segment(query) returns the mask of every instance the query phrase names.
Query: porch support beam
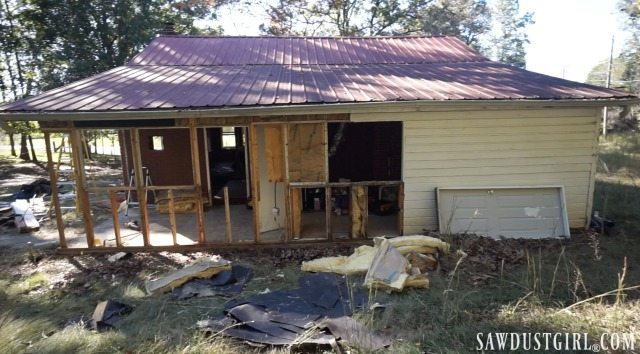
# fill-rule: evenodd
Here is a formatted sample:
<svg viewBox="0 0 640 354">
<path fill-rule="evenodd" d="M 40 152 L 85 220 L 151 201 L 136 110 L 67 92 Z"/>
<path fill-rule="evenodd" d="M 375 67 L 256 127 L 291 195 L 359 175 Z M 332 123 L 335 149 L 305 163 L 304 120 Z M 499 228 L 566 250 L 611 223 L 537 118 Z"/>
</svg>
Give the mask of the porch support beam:
<svg viewBox="0 0 640 354">
<path fill-rule="evenodd" d="M 93 224 L 91 213 L 90 203 L 87 189 L 84 162 L 84 157 L 82 145 L 82 132 L 78 129 L 72 129 L 70 133 L 70 140 L 72 148 L 72 154 L 76 188 L 76 197 L 83 216 L 84 226 L 88 248 L 92 248 L 95 246 Z"/>
<path fill-rule="evenodd" d="M 67 246 L 64 229 L 64 223 L 63 221 L 59 198 L 57 169 L 54 166 L 53 161 L 53 157 L 51 149 L 50 134 L 49 132 L 44 132 L 44 136 L 47 159 L 47 168 L 49 172 L 51 192 L 51 202 L 54 205 L 57 229 L 59 234 L 59 243 L 61 248 L 67 248 Z"/>
<path fill-rule="evenodd" d="M 257 130 L 255 124 L 250 124 L 249 129 L 250 155 L 250 173 L 251 183 L 252 205 L 253 217 L 254 239 L 255 243 L 260 243 L 260 231 L 259 208 L 260 195 L 259 194 L 259 168 L 258 153 Z"/>
<path fill-rule="evenodd" d="M 145 247 L 150 245 L 150 233 L 148 212 L 147 205 L 147 190 L 145 186 L 145 181 L 140 146 L 140 134 L 138 128 L 131 128 L 130 132 L 132 152 L 132 158 L 136 191 L 141 221 L 141 230 L 143 238 L 143 243 Z"/>
<path fill-rule="evenodd" d="M 204 224 L 204 216 L 202 192 L 202 185 L 200 169 L 200 161 L 197 129 L 195 125 L 195 120 L 191 119 L 189 123 L 190 141 L 191 154 L 192 166 L 193 180 L 196 196 L 196 216 L 198 239 L 198 244 L 206 244 L 206 238 Z"/>
</svg>

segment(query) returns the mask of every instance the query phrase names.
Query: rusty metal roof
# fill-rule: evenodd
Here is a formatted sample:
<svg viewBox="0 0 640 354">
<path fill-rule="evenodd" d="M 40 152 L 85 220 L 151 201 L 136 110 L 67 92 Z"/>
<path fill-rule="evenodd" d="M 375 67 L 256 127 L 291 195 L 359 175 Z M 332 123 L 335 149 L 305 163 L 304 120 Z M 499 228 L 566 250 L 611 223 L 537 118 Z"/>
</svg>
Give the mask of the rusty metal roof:
<svg viewBox="0 0 640 354">
<path fill-rule="evenodd" d="M 316 38 L 300 37 L 191 37 L 165 36 L 156 38 L 149 46 L 125 65 L 47 92 L 0 107 L 4 111 L 38 112 L 75 111 L 106 111 L 237 107 L 283 105 L 436 100 L 514 100 L 611 99 L 634 98 L 629 93 L 565 80 L 527 71 L 488 60 L 452 37 Z"/>
</svg>

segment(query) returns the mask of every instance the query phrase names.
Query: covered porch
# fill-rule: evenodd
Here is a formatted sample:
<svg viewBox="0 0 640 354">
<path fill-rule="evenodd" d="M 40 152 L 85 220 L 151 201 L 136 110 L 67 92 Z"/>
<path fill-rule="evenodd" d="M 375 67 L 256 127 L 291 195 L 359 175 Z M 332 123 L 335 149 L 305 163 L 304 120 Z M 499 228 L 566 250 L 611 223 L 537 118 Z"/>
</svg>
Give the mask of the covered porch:
<svg viewBox="0 0 640 354">
<path fill-rule="evenodd" d="M 387 130 L 389 126 L 349 122 L 349 114 L 317 114 L 310 115 L 192 118 L 156 120 L 40 121 L 45 136 L 55 215 L 61 250 L 67 252 L 90 251 L 182 250 L 253 245 L 284 245 L 330 242 L 362 243 L 375 236 L 396 236 L 402 234 L 403 217 L 403 185 L 401 178 L 401 122 L 392 125 L 400 137 L 375 137 L 376 132 Z M 84 132 L 97 129 L 116 129 L 120 138 L 123 176 L 119 183 L 101 183 L 85 167 L 86 151 L 83 147 Z M 60 206 L 58 164 L 51 149 L 50 136 L 54 132 L 66 135 L 71 146 L 72 178 L 76 193 L 75 213 L 84 223 L 85 240 L 68 242 L 65 232 L 65 214 L 69 210 Z M 234 154 L 243 165 L 233 178 L 222 178 L 216 169 L 222 164 L 215 158 L 232 150 L 216 150 L 215 144 L 224 144 L 225 132 L 233 134 L 238 151 Z M 366 136 L 371 146 L 361 148 L 357 135 Z M 172 180 L 166 176 L 176 174 L 177 164 L 182 166 L 179 170 L 180 180 Z M 348 164 L 356 156 L 370 165 Z M 213 133 L 222 135 L 218 142 Z M 97 214 L 102 206 L 102 218 Z"/>
</svg>

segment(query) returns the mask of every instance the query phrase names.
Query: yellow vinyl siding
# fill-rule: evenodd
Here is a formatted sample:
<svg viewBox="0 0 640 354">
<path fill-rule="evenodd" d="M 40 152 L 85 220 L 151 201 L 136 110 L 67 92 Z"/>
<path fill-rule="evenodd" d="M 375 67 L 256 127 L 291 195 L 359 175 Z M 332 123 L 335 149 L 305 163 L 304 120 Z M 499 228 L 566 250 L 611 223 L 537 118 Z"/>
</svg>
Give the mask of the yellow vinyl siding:
<svg viewBox="0 0 640 354">
<path fill-rule="evenodd" d="M 417 233 L 423 230 L 437 230 L 437 212 L 435 194 L 435 187 L 535 186 L 546 185 L 564 185 L 570 227 L 584 227 L 590 206 L 589 194 L 592 189 L 595 152 L 597 148 L 597 128 L 601 109 L 549 108 L 545 109 L 455 111 L 351 114 L 351 121 L 403 121 L 403 180 L 405 184 L 404 229 L 405 234 Z"/>
</svg>

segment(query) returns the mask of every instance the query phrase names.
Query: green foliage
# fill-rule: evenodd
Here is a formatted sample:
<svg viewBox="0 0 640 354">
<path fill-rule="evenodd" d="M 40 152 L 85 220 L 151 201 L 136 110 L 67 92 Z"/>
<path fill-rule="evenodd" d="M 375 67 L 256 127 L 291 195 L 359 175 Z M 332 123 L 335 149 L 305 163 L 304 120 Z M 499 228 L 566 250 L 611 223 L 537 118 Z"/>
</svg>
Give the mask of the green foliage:
<svg viewBox="0 0 640 354">
<path fill-rule="evenodd" d="M 529 43 L 528 37 L 525 30 L 527 26 L 534 23 L 533 18 L 533 14 L 528 12 L 521 16 L 519 13 L 519 0 L 500 0 L 496 3 L 493 14 L 495 26 L 494 30 L 496 33 L 492 41 L 494 49 L 494 55 L 495 59 L 503 63 L 510 64 L 524 69 L 526 65 L 526 54 L 525 45 Z"/>
<path fill-rule="evenodd" d="M 123 64 L 137 52 L 157 34 L 170 28 L 179 33 L 190 33 L 194 31 L 193 20 L 211 15 L 210 11 L 217 3 L 206 0 L 195 1 L 121 0 L 66 1 L 55 0 L 27 0 L 21 15 L 21 21 L 30 34 L 32 54 L 38 62 L 42 78 L 42 89 L 48 89 L 98 73 Z"/>
<path fill-rule="evenodd" d="M 193 25 L 195 19 L 214 17 L 214 11 L 220 5 L 234 0 L 91 0 L 86 1 L 64 0 L 1 0 L 0 23 L 0 93 L 3 101 L 9 101 L 50 89 L 78 80 L 123 64 L 137 52 L 157 34 L 164 31 L 187 34 L 197 34 L 202 32 Z M 215 34 L 216 29 L 207 28 L 206 33 Z"/>
<path fill-rule="evenodd" d="M 412 0 L 414 14 L 412 18 L 404 25 L 405 31 L 411 33 L 422 33 L 430 35 L 448 35 L 457 36 L 469 45 L 480 50 L 480 38 L 490 30 L 491 22 L 491 12 L 485 0 L 444 0 L 434 1 Z"/>
<path fill-rule="evenodd" d="M 640 92 L 640 2 L 636 0 L 620 0 L 618 6 L 620 10 L 625 17 L 625 26 L 631 33 L 630 39 L 626 42 L 621 55 L 625 62 L 625 67 L 622 78 L 626 83 L 625 87 L 630 90 L 637 93 Z"/>
<path fill-rule="evenodd" d="M 495 9 L 490 8 L 485 0 L 411 0 L 407 1 L 393 0 L 280 0 L 275 3 L 267 3 L 268 23 L 263 23 L 260 27 L 264 35 L 329 35 L 352 36 L 401 35 L 412 34 L 441 35 L 456 36 L 476 49 L 488 53 L 490 48 L 484 48 L 489 41 L 496 50 L 495 57 L 502 62 L 524 67 L 525 46 L 528 42 L 524 29 L 533 22 L 531 13 L 519 15 L 519 5 L 517 0 L 501 0 Z M 499 35 L 490 39 L 492 26 L 499 30 Z"/>
<path fill-rule="evenodd" d="M 269 17 L 269 24 L 261 24 L 260 28 L 263 33 L 269 35 L 329 35 L 352 36 L 365 36 L 386 35 L 394 33 L 400 30 L 399 26 L 401 21 L 406 15 L 410 6 L 398 0 L 279 0 L 278 2 L 267 6 L 267 13 Z"/>
</svg>

